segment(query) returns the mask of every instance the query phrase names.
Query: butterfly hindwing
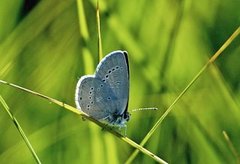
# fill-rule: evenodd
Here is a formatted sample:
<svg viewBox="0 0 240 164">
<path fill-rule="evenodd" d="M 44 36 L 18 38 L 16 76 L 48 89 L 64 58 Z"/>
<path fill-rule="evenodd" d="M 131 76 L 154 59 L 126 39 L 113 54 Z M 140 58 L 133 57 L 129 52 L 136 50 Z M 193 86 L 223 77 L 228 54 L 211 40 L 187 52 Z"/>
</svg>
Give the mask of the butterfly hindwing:
<svg viewBox="0 0 240 164">
<path fill-rule="evenodd" d="M 75 99 L 78 108 L 82 110 L 82 111 L 95 118 L 96 119 L 103 119 L 107 117 L 108 117 L 112 110 L 113 109 L 117 109 L 116 104 L 115 106 L 114 102 L 116 99 L 115 95 L 113 93 L 109 87 L 106 83 L 102 82 L 102 80 L 93 76 L 82 76 L 77 85 L 77 89 Z"/>
</svg>

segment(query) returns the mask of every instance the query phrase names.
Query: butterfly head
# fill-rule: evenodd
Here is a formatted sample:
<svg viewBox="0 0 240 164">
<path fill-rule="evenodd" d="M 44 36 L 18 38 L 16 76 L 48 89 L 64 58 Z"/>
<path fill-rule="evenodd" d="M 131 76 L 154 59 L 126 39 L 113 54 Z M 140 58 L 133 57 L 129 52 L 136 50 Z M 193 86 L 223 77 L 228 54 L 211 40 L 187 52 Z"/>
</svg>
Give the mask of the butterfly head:
<svg viewBox="0 0 240 164">
<path fill-rule="evenodd" d="M 106 122 L 112 126 L 123 127 L 125 127 L 127 122 L 128 122 L 130 118 L 130 115 L 127 111 L 122 114 L 112 114 L 108 116 L 105 120 Z"/>
</svg>

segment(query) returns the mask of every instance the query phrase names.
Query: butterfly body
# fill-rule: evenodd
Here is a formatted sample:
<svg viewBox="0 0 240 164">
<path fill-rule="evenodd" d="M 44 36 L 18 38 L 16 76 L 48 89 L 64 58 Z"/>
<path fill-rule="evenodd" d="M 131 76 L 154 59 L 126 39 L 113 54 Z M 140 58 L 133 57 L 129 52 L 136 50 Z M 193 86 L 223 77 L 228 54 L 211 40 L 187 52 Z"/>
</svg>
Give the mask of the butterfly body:
<svg viewBox="0 0 240 164">
<path fill-rule="evenodd" d="M 86 113 L 90 116 L 98 120 L 105 122 L 110 125 L 115 126 L 123 127 L 129 119 L 129 114 L 127 111 L 128 106 L 129 90 L 129 69 L 127 53 L 126 51 L 122 51 L 114 51 L 104 57 L 98 65 L 94 75 L 86 75 L 81 77 L 78 81 L 75 96 L 75 101 L 78 109 Z"/>
</svg>

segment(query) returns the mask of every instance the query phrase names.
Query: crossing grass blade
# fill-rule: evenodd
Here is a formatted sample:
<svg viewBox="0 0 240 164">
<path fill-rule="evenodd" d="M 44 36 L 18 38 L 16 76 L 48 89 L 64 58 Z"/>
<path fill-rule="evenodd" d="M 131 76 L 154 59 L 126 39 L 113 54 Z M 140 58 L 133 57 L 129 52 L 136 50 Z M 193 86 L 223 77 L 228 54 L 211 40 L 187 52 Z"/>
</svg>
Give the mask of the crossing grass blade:
<svg viewBox="0 0 240 164">
<path fill-rule="evenodd" d="M 239 34 L 240 32 L 240 27 L 238 27 L 234 32 L 226 41 L 220 48 L 208 61 L 197 74 L 190 82 L 186 87 L 173 102 L 167 109 L 164 113 L 157 121 L 144 138 L 139 145 L 144 146 L 162 122 L 168 115 L 171 111 L 176 103 L 182 98 L 187 91 L 197 80 L 204 72 L 208 67 L 211 64 L 216 60 L 219 56 L 232 42 Z M 135 150 L 129 157 L 126 163 L 131 163 L 135 158 L 139 152 L 138 150 Z"/>
</svg>

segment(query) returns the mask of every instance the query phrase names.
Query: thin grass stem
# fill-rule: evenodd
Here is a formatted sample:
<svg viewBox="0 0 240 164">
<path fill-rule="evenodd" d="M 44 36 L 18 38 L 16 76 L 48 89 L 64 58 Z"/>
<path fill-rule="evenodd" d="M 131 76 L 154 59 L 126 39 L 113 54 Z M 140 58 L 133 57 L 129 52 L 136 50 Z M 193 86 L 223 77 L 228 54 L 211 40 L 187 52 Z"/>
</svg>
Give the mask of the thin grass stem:
<svg viewBox="0 0 240 164">
<path fill-rule="evenodd" d="M 150 130 L 141 142 L 140 145 L 143 146 L 144 146 L 162 122 L 171 111 L 173 108 L 173 107 L 180 99 L 186 92 L 194 83 L 202 74 L 207 68 L 210 64 L 214 62 L 219 56 L 232 42 L 239 34 L 240 32 L 240 27 L 238 27 L 234 32 L 226 41 L 220 48 L 208 61 L 197 74 L 190 82 L 185 88 L 173 102 L 167 109 L 164 113 L 157 121 L 155 124 Z M 131 163 L 135 158 L 139 152 L 140 151 L 136 149 L 130 156 L 126 162 L 127 163 Z"/>
<path fill-rule="evenodd" d="M 98 59 L 99 63 L 100 61 L 103 57 L 102 46 L 101 31 L 100 20 L 100 13 L 99 4 L 99 0 L 97 0 L 96 16 L 97 22 L 97 27 L 98 41 Z"/>
<path fill-rule="evenodd" d="M 240 159 L 238 154 L 237 151 L 233 145 L 233 144 L 228 135 L 226 132 L 226 131 L 221 132 L 223 133 L 224 138 L 226 141 L 231 151 L 235 157 L 236 159 L 236 163 L 239 164 L 240 164 Z"/>
<path fill-rule="evenodd" d="M 17 120 L 13 115 L 9 109 L 9 108 L 7 104 L 4 99 L 3 99 L 1 95 L 0 96 L 0 101 L 3 106 L 3 107 L 11 119 L 15 126 L 19 132 L 20 134 L 27 146 L 33 156 L 34 160 L 35 158 L 36 163 L 41 164 L 41 162 L 32 146 L 24 132 L 22 128 Z"/>
<path fill-rule="evenodd" d="M 102 128 L 109 132 L 123 141 L 127 143 L 133 147 L 137 149 L 146 155 L 150 157 L 159 163 L 166 164 L 167 162 L 163 160 L 159 157 L 143 147 L 138 144 L 132 140 L 125 136 L 124 136 L 111 128 L 112 127 L 107 126 L 101 122 L 91 117 L 77 109 L 67 104 L 62 102 L 55 99 L 39 93 L 22 87 L 15 84 L 0 80 L 0 84 L 3 84 L 28 93 L 38 96 L 47 100 L 64 108 L 79 115 L 80 115 L 86 119 L 96 124 Z"/>
</svg>

